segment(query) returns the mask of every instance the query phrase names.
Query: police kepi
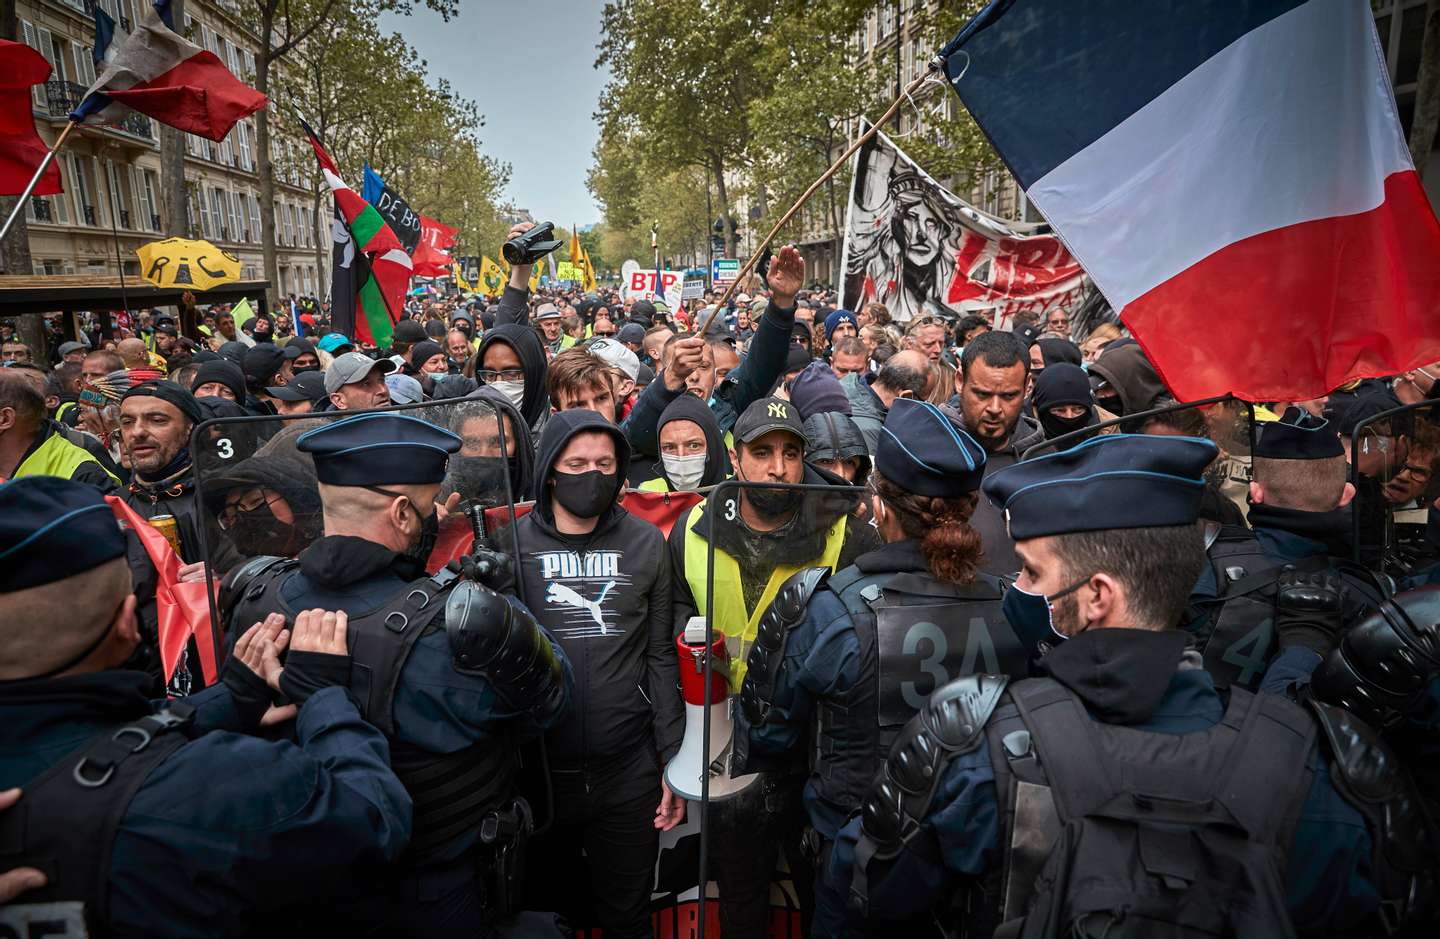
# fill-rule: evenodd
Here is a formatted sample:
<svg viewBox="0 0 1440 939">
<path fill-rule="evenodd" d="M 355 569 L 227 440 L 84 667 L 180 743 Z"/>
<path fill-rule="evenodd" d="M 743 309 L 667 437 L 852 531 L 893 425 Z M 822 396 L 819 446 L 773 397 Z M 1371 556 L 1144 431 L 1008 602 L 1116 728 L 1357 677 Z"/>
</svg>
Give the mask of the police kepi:
<svg viewBox="0 0 1440 939">
<path fill-rule="evenodd" d="M 1039 677 L 970 676 L 941 687 L 900 735 L 860 813 L 838 835 L 828 874 L 833 883 L 850 887 L 855 913 L 891 919 L 942 907 L 964 934 L 1019 936 L 1287 935 L 1386 932 L 1416 915 L 1433 887 L 1434 843 L 1414 789 L 1380 738 L 1339 708 L 1232 688 L 1224 700 L 1177 625 L 1205 555 L 1196 519 L 1204 471 L 1218 451 L 1209 440 L 1117 434 L 1007 468 L 985 481 L 985 494 L 1006 509 L 1023 570 L 1005 605 L 1018 631 L 1051 649 L 1038 661 Z M 1283 660 L 1291 654 L 1290 637 L 1314 631 L 1312 610 L 1277 620 Z M 945 896 L 959 882 L 969 896 Z"/>
</svg>

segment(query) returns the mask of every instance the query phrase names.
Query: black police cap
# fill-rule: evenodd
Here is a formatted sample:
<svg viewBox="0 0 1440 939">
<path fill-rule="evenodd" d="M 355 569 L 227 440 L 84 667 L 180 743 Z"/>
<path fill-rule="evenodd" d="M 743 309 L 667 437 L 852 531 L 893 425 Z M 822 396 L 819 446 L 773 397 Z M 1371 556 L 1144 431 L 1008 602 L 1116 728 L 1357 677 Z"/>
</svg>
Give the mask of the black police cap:
<svg viewBox="0 0 1440 939">
<path fill-rule="evenodd" d="M 982 489 L 992 503 L 1005 510 L 1011 537 L 1017 540 L 1067 533 L 1117 529 L 1173 526 L 1195 523 L 1204 486 L 1203 473 L 1219 451 L 1207 438 L 1119 434 L 1097 437 L 1068 450 L 1044 455 L 1000 470 L 985 480 Z"/>
<path fill-rule="evenodd" d="M 13 592 L 52 583 L 92 569 L 126 554 L 125 538 L 109 505 L 94 487 L 53 476 L 27 476 L 0 485 L 0 592 Z"/>
<path fill-rule="evenodd" d="M 411 416 L 399 414 L 373 413 L 342 419 L 302 434 L 297 440 L 298 450 L 313 454 L 318 482 L 340 486 L 422 485 L 440 483 L 444 477 L 449 456 L 461 448 L 461 439 L 453 433 Z"/>
</svg>

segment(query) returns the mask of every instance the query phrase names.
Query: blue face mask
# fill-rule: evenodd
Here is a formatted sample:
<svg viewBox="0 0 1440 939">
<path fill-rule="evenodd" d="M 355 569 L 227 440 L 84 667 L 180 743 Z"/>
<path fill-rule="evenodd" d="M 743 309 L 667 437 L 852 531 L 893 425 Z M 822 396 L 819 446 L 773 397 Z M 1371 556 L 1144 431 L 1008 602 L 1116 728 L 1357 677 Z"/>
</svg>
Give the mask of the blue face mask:
<svg viewBox="0 0 1440 939">
<path fill-rule="evenodd" d="M 1053 623 L 1053 606 L 1054 602 L 1072 593 L 1089 581 L 1087 577 L 1051 596 L 1026 591 L 1013 584 L 1006 590 L 1002 600 L 1002 612 L 1033 660 L 1042 657 L 1068 638 L 1055 629 Z"/>
</svg>

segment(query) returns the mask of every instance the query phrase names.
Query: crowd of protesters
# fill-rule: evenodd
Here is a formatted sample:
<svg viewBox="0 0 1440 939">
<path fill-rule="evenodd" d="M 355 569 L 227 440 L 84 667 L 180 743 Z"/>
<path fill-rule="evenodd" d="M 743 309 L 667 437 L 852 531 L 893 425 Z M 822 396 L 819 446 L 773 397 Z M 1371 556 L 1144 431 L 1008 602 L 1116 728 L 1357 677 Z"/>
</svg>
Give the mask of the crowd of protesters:
<svg viewBox="0 0 1440 939">
<path fill-rule="evenodd" d="M 1412 775 L 1433 783 L 1440 663 L 1429 572 L 1440 557 L 1440 426 L 1430 408 L 1388 413 L 1437 396 L 1440 365 L 1349 385 L 1317 400 L 1180 407 L 1137 342 L 1111 321 L 1073 336 L 1069 314 L 894 318 L 882 303 L 840 309 L 790 246 L 722 307 L 716 290 L 678 309 L 611 289 L 529 288 L 530 265 L 515 265 L 502 296 L 413 300 L 383 348 L 333 329 L 328 305 L 299 297 L 237 325 L 230 308 L 138 313 L 132 327 L 30 349 L 0 320 L 0 715 L 0 827 L 29 812 L 53 839 L 114 838 L 90 878 L 0 852 L 0 901 L 81 899 L 90 928 L 118 935 L 248 935 L 301 924 L 359 935 L 556 935 L 577 924 L 617 937 L 649 935 L 660 835 L 701 809 L 675 792 L 665 773 L 686 731 L 675 644 L 694 617 L 709 617 L 728 654 L 739 752 L 759 782 L 705 810 L 722 936 L 769 936 L 774 871 L 785 864 L 810 935 L 927 935 L 963 922 L 990 931 L 1011 914 L 990 875 L 1015 876 L 1016 809 L 1001 786 L 1031 752 L 1012 735 L 986 743 L 985 684 L 945 697 L 945 678 L 1046 676 L 1078 695 L 1091 726 L 1186 741 L 1254 701 L 1305 699 L 1354 631 L 1405 620 L 1406 680 L 1376 711 L 1365 697 L 1326 701 L 1377 723 L 1265 713 L 1303 734 L 1291 768 L 1258 760 L 1243 785 L 1274 791 L 1256 812 L 1286 815 L 1257 860 L 1278 872 L 1265 899 L 1286 930 L 1323 936 L 1434 923 L 1434 787 L 1411 790 Z M 69 837 L 42 820 L 57 800 L 45 774 L 119 727 L 136 727 L 168 693 L 164 719 L 186 725 L 167 763 L 145 763 L 108 819 L 85 816 Z M 173 518 L 180 584 L 218 583 L 226 659 L 218 681 L 205 688 L 194 639 L 176 656 L 160 635 L 166 574 L 132 533 L 117 532 L 105 495 L 146 519 Z M 500 486 L 507 502 L 534 504 L 515 524 L 505 576 L 483 577 L 464 614 L 441 608 L 462 567 L 430 566 L 438 525 L 465 499 Z M 922 663 L 901 682 L 885 670 L 919 622 L 906 606 L 942 609 L 932 620 L 987 623 L 998 653 L 901 649 Z M 477 832 L 522 796 L 550 807 L 520 866 Z M 1185 862 L 1216 855 L 1157 836 L 1138 845 L 1167 884 L 1216 881 Z M 244 450 L 212 478 L 191 432 L 208 419 L 267 418 L 203 445 Z M 667 532 L 626 509 L 627 492 L 696 496 Z M 429 625 L 401 651 L 376 651 L 363 627 L 401 613 Z M 483 661 L 490 641 L 520 644 L 526 670 Z M 907 758 L 935 755 L 931 782 L 907 789 Z M 1341 764 L 1365 758 L 1391 762 L 1364 781 Z M 1130 758 L 1136 791 L 1165 791 Z M 424 406 L 455 401 L 458 418 L 438 423 Z M 1049 785 L 1067 791 L 1058 744 Z M 545 731 L 542 762 L 521 758 Z"/>
</svg>

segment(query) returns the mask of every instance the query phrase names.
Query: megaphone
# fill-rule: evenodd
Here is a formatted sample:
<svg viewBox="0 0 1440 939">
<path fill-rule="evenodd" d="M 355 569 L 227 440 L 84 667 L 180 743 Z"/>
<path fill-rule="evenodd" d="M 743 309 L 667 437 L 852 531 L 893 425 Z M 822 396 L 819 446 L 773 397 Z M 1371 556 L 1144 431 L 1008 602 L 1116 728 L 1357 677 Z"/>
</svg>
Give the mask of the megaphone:
<svg viewBox="0 0 1440 939">
<path fill-rule="evenodd" d="M 729 709 L 728 656 L 723 635 L 717 636 L 708 651 L 711 662 L 711 680 L 707 690 L 704 673 L 706 654 L 706 617 L 690 617 L 683 633 L 675 638 L 686 712 L 685 732 L 680 749 L 666 767 L 665 778 L 670 790 L 689 801 L 701 800 L 702 779 L 708 775 L 708 800 L 712 802 L 733 798 L 759 780 L 758 773 L 733 778 L 730 773 L 731 745 L 733 725 Z M 702 747 L 704 724 L 710 722 L 709 753 Z"/>
</svg>

